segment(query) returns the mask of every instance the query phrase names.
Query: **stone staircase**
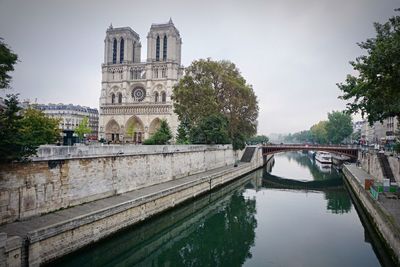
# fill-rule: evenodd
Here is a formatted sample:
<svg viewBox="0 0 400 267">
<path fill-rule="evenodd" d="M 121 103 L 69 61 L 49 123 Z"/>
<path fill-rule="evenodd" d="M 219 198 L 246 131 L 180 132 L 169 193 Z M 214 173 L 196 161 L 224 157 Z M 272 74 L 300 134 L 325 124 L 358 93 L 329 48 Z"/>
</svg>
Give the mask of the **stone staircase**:
<svg viewBox="0 0 400 267">
<path fill-rule="evenodd" d="M 377 154 L 378 158 L 382 171 L 384 178 L 389 179 L 390 179 L 390 182 L 395 182 L 395 179 L 391 168 L 388 160 L 385 154 L 381 153 L 379 153 Z"/>
<path fill-rule="evenodd" d="M 251 162 L 252 159 L 255 151 L 256 149 L 256 147 L 246 147 L 245 151 L 244 152 L 240 161 L 243 162 Z"/>
</svg>

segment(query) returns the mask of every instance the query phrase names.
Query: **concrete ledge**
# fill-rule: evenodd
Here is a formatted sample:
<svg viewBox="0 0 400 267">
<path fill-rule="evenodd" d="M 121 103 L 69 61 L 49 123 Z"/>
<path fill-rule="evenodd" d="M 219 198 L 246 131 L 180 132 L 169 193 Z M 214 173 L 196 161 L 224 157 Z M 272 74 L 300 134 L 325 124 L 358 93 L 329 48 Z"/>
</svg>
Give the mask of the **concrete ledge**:
<svg viewBox="0 0 400 267">
<path fill-rule="evenodd" d="M 344 164 L 343 172 L 351 188 L 367 213 L 381 236 L 387 247 L 391 249 L 393 254 L 397 259 L 398 264 L 400 264 L 400 228 L 397 224 L 394 219 L 379 202 L 375 201 L 370 195 L 364 188 L 348 167 Z"/>
</svg>

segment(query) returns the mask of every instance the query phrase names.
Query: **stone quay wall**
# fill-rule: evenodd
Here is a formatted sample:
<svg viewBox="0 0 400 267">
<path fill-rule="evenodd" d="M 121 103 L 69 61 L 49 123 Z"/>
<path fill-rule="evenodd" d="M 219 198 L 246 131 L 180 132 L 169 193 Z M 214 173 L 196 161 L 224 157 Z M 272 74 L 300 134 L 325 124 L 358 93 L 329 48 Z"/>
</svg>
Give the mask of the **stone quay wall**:
<svg viewBox="0 0 400 267">
<path fill-rule="evenodd" d="M 0 262 L 7 266 L 39 266 L 108 236 L 117 231 L 155 215 L 188 200 L 210 191 L 263 166 L 269 158 L 263 158 L 261 149 L 257 149 L 249 163 L 242 163 L 235 167 L 231 166 L 197 174 L 193 180 L 186 178 L 168 182 L 170 186 L 162 186 L 157 190 L 122 201 L 124 202 L 115 203 L 107 207 L 55 223 L 48 223 L 47 225 L 35 228 L 20 236 L 8 236 L 4 233 L 0 233 Z M 232 149 L 228 149 L 223 153 L 228 153 Z"/>
<path fill-rule="evenodd" d="M 400 234 L 398 228 L 397 228 L 393 219 L 381 205 L 381 204 L 373 199 L 372 198 L 368 191 L 366 191 L 359 181 L 349 169 L 344 165 L 342 170 L 347 182 L 350 186 L 352 191 L 361 204 L 384 241 L 385 241 L 387 245 L 392 251 L 397 259 L 397 261 L 400 265 Z"/>
<path fill-rule="evenodd" d="M 363 153 L 359 153 L 359 157 L 358 158 L 360 162 L 363 169 L 373 176 L 381 180 L 383 179 L 383 172 L 379 162 L 379 160 L 376 153 L 372 153 L 364 152 Z M 387 156 L 388 160 L 395 179 L 399 186 L 400 186 L 400 157 L 398 156 Z"/>
<path fill-rule="evenodd" d="M 103 198 L 194 174 L 235 163 L 235 155 L 230 145 L 156 146 L 133 146 L 113 146 L 41 147 L 37 156 L 31 162 L 0 165 L 0 224 L 21 220 Z"/>
</svg>

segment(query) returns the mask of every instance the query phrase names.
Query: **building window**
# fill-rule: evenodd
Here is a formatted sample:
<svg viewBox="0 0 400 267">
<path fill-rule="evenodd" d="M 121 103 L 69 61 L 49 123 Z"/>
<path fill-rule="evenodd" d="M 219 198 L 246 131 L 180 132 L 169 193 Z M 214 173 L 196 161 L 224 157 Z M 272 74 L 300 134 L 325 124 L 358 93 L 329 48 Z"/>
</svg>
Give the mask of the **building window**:
<svg viewBox="0 0 400 267">
<path fill-rule="evenodd" d="M 162 70 L 162 78 L 166 78 L 166 70 L 164 67 Z"/>
<path fill-rule="evenodd" d="M 156 43 L 156 61 L 159 61 L 160 57 L 160 38 L 161 37 L 157 36 Z"/>
<path fill-rule="evenodd" d="M 159 69 L 155 68 L 153 70 L 153 78 L 158 78 L 158 70 Z"/>
<path fill-rule="evenodd" d="M 115 96 L 114 92 L 111 96 L 111 103 L 114 104 L 115 102 Z"/>
<path fill-rule="evenodd" d="M 159 99 L 159 96 L 158 92 L 155 92 L 155 102 L 157 103 Z"/>
<path fill-rule="evenodd" d="M 125 39 L 121 38 L 120 45 L 120 63 L 123 63 L 124 57 L 124 40 Z"/>
<path fill-rule="evenodd" d="M 121 105 L 122 101 L 122 95 L 120 92 L 118 95 L 118 103 L 120 103 Z"/>
<path fill-rule="evenodd" d="M 134 42 L 133 42 L 132 57 L 132 62 L 135 62 L 135 47 L 136 43 Z"/>
<path fill-rule="evenodd" d="M 118 40 L 114 39 L 113 44 L 113 64 L 116 64 L 117 52 L 117 41 Z"/>
<path fill-rule="evenodd" d="M 166 93 L 164 92 L 161 93 L 162 103 L 165 103 L 166 101 Z"/>
<path fill-rule="evenodd" d="M 166 61 L 167 59 L 167 37 L 165 34 L 163 41 L 163 61 Z"/>
<path fill-rule="evenodd" d="M 133 79 L 133 70 L 131 68 L 130 73 L 130 79 Z"/>
</svg>

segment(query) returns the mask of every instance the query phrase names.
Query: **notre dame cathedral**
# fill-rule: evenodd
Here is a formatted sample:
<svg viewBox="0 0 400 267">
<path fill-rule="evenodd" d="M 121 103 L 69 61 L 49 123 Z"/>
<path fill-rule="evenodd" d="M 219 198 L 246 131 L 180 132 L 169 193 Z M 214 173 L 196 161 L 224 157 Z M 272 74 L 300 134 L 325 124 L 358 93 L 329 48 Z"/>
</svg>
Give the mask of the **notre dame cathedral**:
<svg viewBox="0 0 400 267">
<path fill-rule="evenodd" d="M 99 137 L 117 143 L 140 143 L 151 136 L 158 128 L 162 119 L 166 119 L 174 135 L 178 125 L 178 117 L 173 111 L 173 104 L 171 98 L 173 86 L 178 82 L 183 72 L 181 64 L 181 46 L 182 42 L 179 32 L 170 18 L 169 23 L 161 24 L 152 24 L 147 37 L 147 62 L 141 62 L 141 43 L 139 35 L 129 27 L 114 28 L 110 26 L 106 32 L 104 56 L 104 64 L 102 64 L 102 87 L 100 101 Z"/>
</svg>

